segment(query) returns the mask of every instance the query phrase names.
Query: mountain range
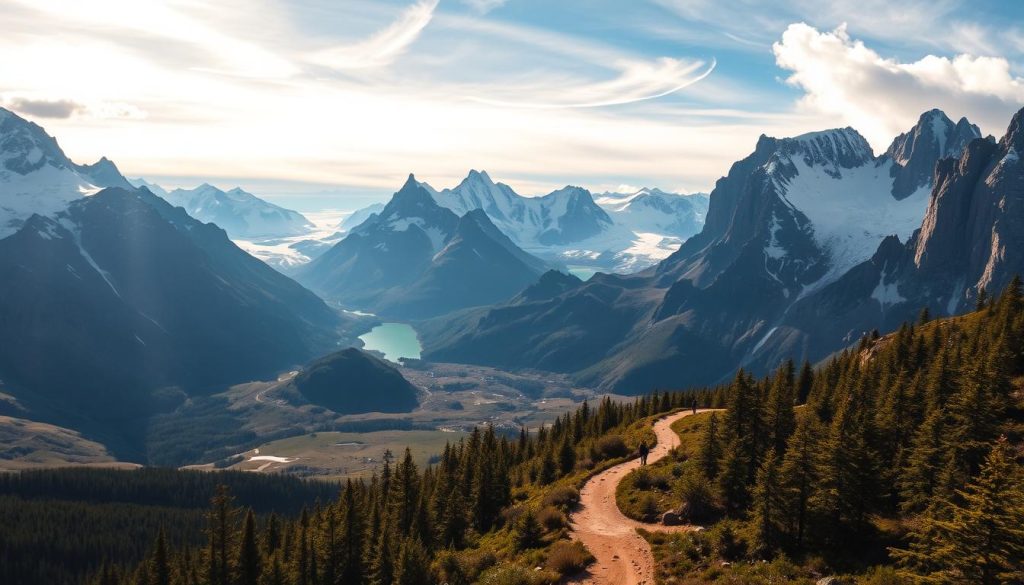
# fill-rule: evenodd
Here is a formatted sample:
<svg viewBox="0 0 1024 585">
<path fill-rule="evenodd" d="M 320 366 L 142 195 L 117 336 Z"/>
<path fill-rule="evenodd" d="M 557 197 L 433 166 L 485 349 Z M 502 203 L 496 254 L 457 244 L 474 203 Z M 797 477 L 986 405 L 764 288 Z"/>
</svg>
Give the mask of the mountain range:
<svg viewBox="0 0 1024 585">
<path fill-rule="evenodd" d="M 568 186 L 539 197 L 524 197 L 502 182 L 494 182 L 486 171 L 472 170 L 456 187 L 439 191 L 426 183 L 420 184 L 437 203 L 461 216 L 472 210 L 483 210 L 490 220 L 520 248 L 555 265 L 576 265 L 593 269 L 618 272 L 632 272 L 652 265 L 670 254 L 688 237 L 700 231 L 707 205 L 707 196 L 703 194 L 684 196 L 655 189 L 644 189 L 634 193 L 604 193 L 595 200 L 592 194 L 582 187 Z M 351 230 L 384 207 L 377 204 L 354 212 L 341 226 L 343 230 Z"/>
<path fill-rule="evenodd" d="M 878 157 L 856 130 L 845 128 L 781 139 L 761 136 L 752 154 L 733 165 L 712 191 L 704 228 L 658 265 L 634 275 L 599 275 L 551 297 L 482 309 L 424 326 L 425 358 L 509 367 L 528 367 L 575 373 L 580 382 L 634 394 L 652 388 L 716 382 L 731 375 L 739 364 L 764 372 L 785 358 L 817 360 L 857 339 L 863 332 L 906 318 L 906 312 L 925 299 L 935 314 L 950 314 L 967 306 L 981 285 L 1004 282 L 1018 267 L 1007 252 L 990 253 L 993 237 L 1000 243 L 1010 238 L 1004 225 L 1013 206 L 989 193 L 983 214 L 973 195 L 946 195 L 951 186 L 1000 181 L 1002 197 L 1012 197 L 1017 179 L 1012 175 L 1017 119 L 997 148 L 966 120 L 954 123 L 941 111 L 931 110 Z M 910 240 L 914 259 L 897 262 L 896 254 Z M 896 281 L 897 265 L 916 267 L 906 281 Z M 964 248 L 974 250 L 972 258 L 938 268 L 948 258 L 964 257 Z M 942 252 L 932 252 L 936 235 L 946 238 Z M 951 242 L 968 235 L 975 240 L 958 249 Z M 846 282 L 858 275 L 861 286 L 859 296 Z M 849 313 L 833 315 L 833 307 L 841 302 Z M 925 276 L 929 258 L 934 258 L 935 272 Z M 969 162 L 980 168 L 972 176 Z"/>
<path fill-rule="evenodd" d="M 296 279 L 325 297 L 347 307 L 395 318 L 415 319 L 435 316 L 456 310 L 504 301 L 530 284 L 548 268 L 547 263 L 519 249 L 509 237 L 500 231 L 482 210 L 472 209 L 459 216 L 450 209 L 438 205 L 427 189 L 411 176 L 380 213 L 372 215 L 329 250 L 296 272 Z"/>
<path fill-rule="evenodd" d="M 275 205 L 237 187 L 226 191 L 205 183 L 193 189 L 175 189 L 170 191 L 143 179 L 131 179 L 130 183 L 137 187 L 145 187 L 175 206 L 182 207 L 192 217 L 206 223 L 214 223 L 226 231 L 232 239 L 256 240 L 308 234 L 313 228 L 312 222 L 298 212 Z"/>
</svg>

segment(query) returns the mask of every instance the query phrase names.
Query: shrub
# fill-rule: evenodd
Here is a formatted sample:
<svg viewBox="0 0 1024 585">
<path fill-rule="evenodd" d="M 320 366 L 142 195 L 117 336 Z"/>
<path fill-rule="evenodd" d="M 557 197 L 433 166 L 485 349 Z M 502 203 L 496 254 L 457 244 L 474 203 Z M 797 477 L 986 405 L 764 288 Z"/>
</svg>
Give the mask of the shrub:
<svg viewBox="0 0 1024 585">
<path fill-rule="evenodd" d="M 649 519 L 656 517 L 659 512 L 659 506 L 655 497 L 650 494 L 644 494 L 641 498 L 638 504 L 638 511 L 644 518 Z"/>
<path fill-rule="evenodd" d="M 540 511 L 537 515 L 537 519 L 544 528 L 549 532 L 561 529 L 566 526 L 566 518 L 563 512 L 557 508 L 552 506 L 547 506 Z"/>
<path fill-rule="evenodd" d="M 907 585 L 909 582 L 898 574 L 894 568 L 888 567 L 877 566 L 856 581 L 858 585 Z"/>
<path fill-rule="evenodd" d="M 477 580 L 481 573 L 495 564 L 496 558 L 494 554 L 490 552 L 473 553 L 469 552 L 456 552 L 450 551 L 440 551 L 435 562 L 435 570 L 443 582 L 452 585 L 469 585 Z"/>
<path fill-rule="evenodd" d="M 688 521 L 696 523 L 703 523 L 717 517 L 717 508 L 713 487 L 700 471 L 688 465 L 676 487 L 676 495 L 682 502 L 685 516 Z"/>
<path fill-rule="evenodd" d="M 629 454 L 629 449 L 621 436 L 617 435 L 607 435 L 598 439 L 594 447 L 594 458 L 600 460 L 623 457 Z"/>
<path fill-rule="evenodd" d="M 542 576 L 535 574 L 535 572 L 522 567 L 510 564 L 502 564 L 487 571 L 477 582 L 481 585 L 540 585 L 542 582 Z"/>
<path fill-rule="evenodd" d="M 652 485 L 652 475 L 649 469 L 645 466 L 635 470 L 633 478 L 633 483 L 635 487 L 641 490 L 649 490 Z"/>
<path fill-rule="evenodd" d="M 555 543 L 551 548 L 545 565 L 547 569 L 554 571 L 563 576 L 573 575 L 584 570 L 594 559 L 581 543 L 573 541 L 572 542 L 563 540 Z"/>
<path fill-rule="evenodd" d="M 527 510 L 521 515 L 516 528 L 516 540 L 519 550 L 525 550 L 537 547 L 541 545 L 542 530 L 535 513 L 531 510 Z"/>
<path fill-rule="evenodd" d="M 567 510 L 579 502 L 580 496 L 579 492 L 576 488 L 569 486 L 561 486 L 551 490 L 543 499 L 544 506 L 556 506 Z"/>
<path fill-rule="evenodd" d="M 732 521 L 727 520 L 719 523 L 713 529 L 712 540 L 715 551 L 722 558 L 730 561 L 735 560 L 743 556 L 746 550 L 746 543 L 739 537 L 736 529 Z"/>
</svg>

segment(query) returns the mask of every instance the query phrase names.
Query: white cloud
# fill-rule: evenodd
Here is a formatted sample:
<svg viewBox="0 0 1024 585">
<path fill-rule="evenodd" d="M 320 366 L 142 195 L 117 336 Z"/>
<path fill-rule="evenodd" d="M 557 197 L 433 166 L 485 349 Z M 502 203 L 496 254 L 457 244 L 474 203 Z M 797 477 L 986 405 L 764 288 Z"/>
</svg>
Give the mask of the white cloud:
<svg viewBox="0 0 1024 585">
<path fill-rule="evenodd" d="M 483 14 L 502 6 L 507 3 L 508 0 L 462 0 L 462 3 L 465 4 L 477 12 Z"/>
<path fill-rule="evenodd" d="M 961 54 L 952 58 L 928 55 L 914 62 L 905 62 L 883 57 L 860 41 L 849 36 L 844 25 L 831 32 L 821 32 L 805 23 L 791 24 L 773 48 L 777 64 L 782 68 L 792 72 L 787 81 L 805 92 L 798 105 L 809 111 L 832 115 L 862 132 L 877 150 L 885 148 L 894 135 L 909 128 L 923 111 L 938 107 L 952 117 L 966 116 L 987 132 L 1001 134 L 1011 116 L 1024 102 L 1024 80 L 1012 75 L 1009 62 L 1005 58 L 976 56 Z"/>
<path fill-rule="evenodd" d="M 431 21 L 439 0 L 421 0 L 404 10 L 400 17 L 387 27 L 361 42 L 353 45 L 334 47 L 319 51 L 309 56 L 312 62 L 338 69 L 354 69 L 375 68 L 390 65 L 408 49 L 419 37 L 423 30 Z"/>
</svg>

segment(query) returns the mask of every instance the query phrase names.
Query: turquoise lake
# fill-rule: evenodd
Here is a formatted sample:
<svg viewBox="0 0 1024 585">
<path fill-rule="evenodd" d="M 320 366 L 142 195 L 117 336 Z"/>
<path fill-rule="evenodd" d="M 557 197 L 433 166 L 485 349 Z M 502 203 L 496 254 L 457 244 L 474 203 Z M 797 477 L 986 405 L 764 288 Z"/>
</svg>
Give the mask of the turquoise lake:
<svg viewBox="0 0 1024 585">
<path fill-rule="evenodd" d="M 397 363 L 400 358 L 407 358 L 420 359 L 422 347 L 415 331 L 410 325 L 403 323 L 384 323 L 375 327 L 369 332 L 359 337 L 365 344 L 364 349 L 378 351 L 384 354 L 387 360 Z"/>
</svg>

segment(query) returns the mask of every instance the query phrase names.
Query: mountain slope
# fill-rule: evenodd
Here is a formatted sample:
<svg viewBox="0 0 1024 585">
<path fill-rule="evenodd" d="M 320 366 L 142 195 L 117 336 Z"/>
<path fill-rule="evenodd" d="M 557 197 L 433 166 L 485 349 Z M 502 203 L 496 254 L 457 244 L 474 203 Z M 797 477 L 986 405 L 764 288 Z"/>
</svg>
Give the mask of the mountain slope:
<svg viewBox="0 0 1024 585">
<path fill-rule="evenodd" d="M 320 354 L 335 345 L 342 320 L 313 294 L 234 246 L 220 228 L 199 222 L 145 190 L 134 192 L 113 188 L 76 201 L 53 219 L 33 215 L 17 233 L 0 241 L 0 323 L 8 337 L 20 342 L 0 346 L 0 375 L 22 391 L 22 397 L 57 417 L 71 417 L 79 428 L 102 428 L 116 440 L 137 432 L 158 401 L 151 392 L 162 387 L 176 387 L 187 393 L 200 393 L 271 374 Z M 132 446 L 141 448 L 137 435 Z"/>
<path fill-rule="evenodd" d="M 450 210 L 437 204 L 427 190 L 411 176 L 379 214 L 373 215 L 327 252 L 297 272 L 297 278 L 312 289 L 349 307 L 402 318 L 424 318 L 472 306 L 495 303 L 509 298 L 533 281 L 548 268 L 545 263 L 521 250 L 480 211 L 470 211 L 460 217 Z"/>
<path fill-rule="evenodd" d="M 34 214 L 51 216 L 65 209 L 69 202 L 95 193 L 104 187 L 131 188 L 112 163 L 105 158 L 92 165 L 77 165 L 66 156 L 55 139 L 47 134 L 43 128 L 0 107 L 0 239 L 9 236 Z"/>
<path fill-rule="evenodd" d="M 576 373 L 581 381 L 624 392 L 719 381 L 761 348 L 767 335 L 796 301 L 839 280 L 855 266 L 871 259 L 881 242 L 892 233 L 908 239 L 928 207 L 930 186 L 926 185 L 901 198 L 898 178 L 926 164 L 936 165 L 936 158 L 961 141 L 959 132 L 977 133 L 970 124 L 935 123 L 935 114 L 929 111 L 907 135 L 919 137 L 913 149 L 893 147 L 890 154 L 874 157 L 866 141 L 854 130 L 847 128 L 782 139 L 761 137 L 753 154 L 734 164 L 712 193 L 704 228 L 656 267 L 629 278 L 603 275 L 551 299 L 525 304 L 495 307 L 467 326 L 465 319 L 448 329 L 431 326 L 424 342 L 426 359 L 459 358 L 508 367 L 541 367 Z M 923 137 L 931 137 L 934 148 L 924 148 Z M 946 134 L 933 132 L 932 128 L 945 128 Z"/>
</svg>

